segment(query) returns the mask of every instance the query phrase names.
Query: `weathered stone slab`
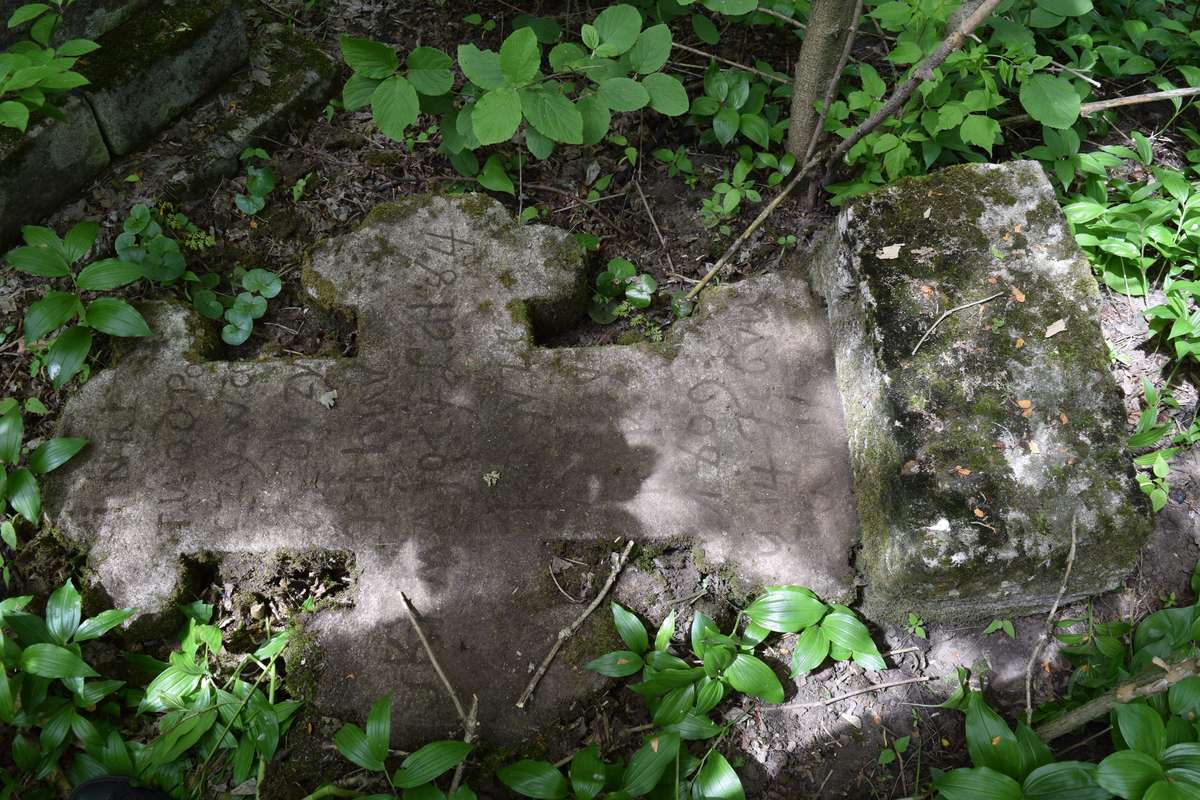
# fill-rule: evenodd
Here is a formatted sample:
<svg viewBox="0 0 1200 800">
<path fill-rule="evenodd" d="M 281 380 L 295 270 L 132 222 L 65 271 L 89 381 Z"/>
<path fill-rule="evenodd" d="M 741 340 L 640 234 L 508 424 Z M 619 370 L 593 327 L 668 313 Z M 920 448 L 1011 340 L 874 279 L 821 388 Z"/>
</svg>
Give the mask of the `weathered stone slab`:
<svg viewBox="0 0 1200 800">
<path fill-rule="evenodd" d="M 22 224 L 28 224 L 51 212 L 109 165 L 109 154 L 89 107 L 78 98 L 71 98 L 61 105 L 64 120 L 45 119 L 32 125 L 24 136 L 10 128 L 0 129 L 0 247 L 17 239 Z"/>
<path fill-rule="evenodd" d="M 866 611 L 878 617 L 903 618 L 910 609 L 929 619 L 954 620 L 1050 606 L 1060 585 L 1075 519 L 1079 546 L 1068 591 L 1072 598 L 1105 591 L 1127 574 L 1149 529 L 1148 514 L 1123 448 L 1126 436 L 1121 398 L 1109 371 L 1098 319 L 1100 296 L 1087 261 L 1077 247 L 1046 178 L 1035 162 L 954 167 L 924 179 L 904 181 L 855 202 L 840 215 L 813 267 L 815 285 L 827 299 L 848 432 L 862 536 L 857 565 L 866 582 Z M 994 295 L 991 301 L 952 313 L 913 353 L 919 341 L 945 310 Z"/>
<path fill-rule="evenodd" d="M 585 282 L 575 244 L 562 231 L 515 225 L 494 201 L 474 196 L 380 207 L 359 231 L 318 247 L 304 275 L 313 297 L 357 312 L 360 354 L 347 360 L 207 361 L 218 355 L 187 313 L 175 308 L 152 320 L 160 342 L 127 355 L 115 368 L 94 376 L 66 406 L 63 430 L 91 438 L 92 446 L 48 486 L 48 502 L 65 534 L 90 544 L 90 564 L 116 603 L 156 611 L 170 600 L 180 554 L 321 547 L 353 550 L 360 571 L 354 608 L 321 613 L 312 626 L 327 664 L 317 684 L 317 705 L 340 716 L 364 712 L 374 697 L 394 692 L 398 735 L 415 740 L 445 733 L 455 718 L 398 601 L 400 590 L 412 596 L 460 694 L 478 693 L 488 737 L 510 740 L 526 733 L 561 703 L 599 685 L 579 665 L 594 652 L 560 656 L 526 713 L 512 705 L 558 629 L 580 612 L 546 581 L 550 541 L 566 540 L 619 549 L 620 536 L 651 544 L 686 536 L 711 563 L 727 565 L 749 584 L 800 581 L 829 598 L 851 598 L 855 519 L 849 488 L 849 465 L 824 316 L 797 275 L 780 274 L 707 293 L 699 316 L 680 325 L 673 341 L 661 345 L 550 349 L 534 345 L 530 325 L 545 329 L 582 316 Z"/>
<path fill-rule="evenodd" d="M 217 86 L 247 59 L 248 45 L 240 12 L 234 0 L 160 0 L 99 40 L 101 48 L 91 56 L 85 74 L 92 83 L 83 89 L 113 155 L 126 155 L 176 117 L 181 111 Z"/>
</svg>

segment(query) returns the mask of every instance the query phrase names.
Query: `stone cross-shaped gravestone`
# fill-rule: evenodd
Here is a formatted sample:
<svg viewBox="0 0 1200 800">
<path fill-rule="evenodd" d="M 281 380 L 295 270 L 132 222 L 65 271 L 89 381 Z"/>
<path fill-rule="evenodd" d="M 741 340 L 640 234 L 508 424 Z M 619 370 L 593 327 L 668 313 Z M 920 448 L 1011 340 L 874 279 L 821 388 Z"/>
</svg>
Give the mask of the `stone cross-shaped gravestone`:
<svg viewBox="0 0 1200 800">
<path fill-rule="evenodd" d="M 576 247 L 563 232 L 515 225 L 498 204 L 481 197 L 423 199 L 377 209 L 360 230 L 318 247 L 305 271 L 306 285 L 321 302 L 357 312 L 359 354 L 353 358 L 219 362 L 189 312 L 172 307 L 153 320 L 159 340 L 96 376 L 67 404 L 64 432 L 91 438 L 91 448 L 53 487 L 63 531 L 89 544 L 91 564 L 116 605 L 158 611 L 172 600 L 181 554 L 313 548 L 351 549 L 360 570 L 353 609 L 320 613 L 314 626 L 327 661 L 317 691 L 318 704 L 345 717 L 387 691 L 396 694 L 407 737 L 443 735 L 455 717 L 403 611 L 399 592 L 414 598 L 459 694 L 479 694 L 482 720 L 492 738 L 515 738 L 562 699 L 588 690 L 574 664 L 556 663 L 526 713 L 512 706 L 558 629 L 580 612 L 545 583 L 551 539 L 614 543 L 622 536 L 649 543 L 686 535 L 711 563 L 730 564 L 748 583 L 801 582 L 831 600 L 852 595 L 851 551 L 856 535 L 846 440 L 823 313 L 795 274 L 778 274 L 710 293 L 699 317 L 679 324 L 669 344 L 548 349 L 535 345 L 531 328 L 577 318 L 587 289 Z M 338 400 L 331 410 L 319 401 L 334 390 Z"/>
</svg>

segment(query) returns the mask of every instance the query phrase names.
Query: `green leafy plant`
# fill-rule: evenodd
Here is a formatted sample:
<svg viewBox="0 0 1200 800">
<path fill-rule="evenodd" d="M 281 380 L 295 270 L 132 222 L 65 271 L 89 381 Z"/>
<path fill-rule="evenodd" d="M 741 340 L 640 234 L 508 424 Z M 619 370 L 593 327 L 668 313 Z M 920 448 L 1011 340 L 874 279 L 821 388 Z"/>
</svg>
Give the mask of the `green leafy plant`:
<svg viewBox="0 0 1200 800">
<path fill-rule="evenodd" d="M 766 103 L 769 97 L 786 97 L 788 93 L 786 83 L 781 87 L 753 78 L 750 74 L 738 69 L 718 69 L 716 63 L 711 62 L 704 79 L 704 94 L 693 99 L 689 108 L 691 121 L 703 130 L 701 141 L 714 141 L 723 146 L 732 142 L 740 136 L 764 150 L 781 141 L 786 133 L 787 121 L 778 105 Z"/>
<path fill-rule="evenodd" d="M 389 771 L 387 763 L 390 756 L 391 700 L 389 696 L 379 699 L 372 707 L 367 718 L 365 730 L 351 723 L 342 726 L 335 735 L 334 742 L 339 753 L 360 768 L 382 776 L 390 791 L 377 797 L 398 797 L 402 791 L 404 798 L 447 798 L 436 785 L 438 779 L 465 761 L 473 749 L 473 745 L 464 741 L 442 740 L 428 743 L 404 758 L 394 772 Z M 447 800 L 474 800 L 477 796 L 467 785 L 455 787 Z M 322 789 L 318 789 L 314 796 L 322 796 Z"/>
<path fill-rule="evenodd" d="M 90 82 L 73 68 L 79 58 L 98 49 L 99 45 L 89 39 L 72 39 L 54 48 L 50 43 L 52 36 L 61 23 L 63 12 L 74 0 L 52 0 L 53 4 L 45 3 L 29 3 L 17 7 L 7 21 L 8 29 L 14 29 L 29 23 L 29 39 L 12 46 L 0 54 L 0 125 L 25 132 L 34 112 L 61 118 L 61 112 L 54 103 L 55 98 Z"/>
<path fill-rule="evenodd" d="M 907 618 L 905 628 L 911 634 L 919 638 L 924 639 L 928 638 L 926 630 L 924 626 L 925 622 L 920 616 L 913 612 L 909 612 Z"/>
<path fill-rule="evenodd" d="M 987 625 L 983 631 L 983 636 L 988 636 L 1001 631 L 1011 639 L 1015 637 L 1015 630 L 1012 621 L 1008 619 L 998 619 L 993 620 Z"/>
<path fill-rule="evenodd" d="M 282 287 L 281 281 L 275 273 L 259 268 L 244 270 L 237 268 L 233 278 L 240 283 L 241 290 L 230 301 L 226 296 L 213 295 L 218 303 L 222 305 L 225 324 L 222 328 L 221 337 L 228 344 L 235 346 L 243 344 L 253 332 L 254 322 L 265 314 L 268 300 L 278 295 Z M 193 291 L 194 301 L 197 293 L 202 290 Z"/>
<path fill-rule="evenodd" d="M 235 194 L 235 206 L 247 216 L 253 217 L 266 206 L 266 197 L 275 189 L 275 176 L 268 163 L 271 157 L 262 148 L 252 147 L 244 150 L 240 155 L 240 159 L 244 164 L 246 193 Z"/>
<path fill-rule="evenodd" d="M 638 309 L 649 308 L 658 285 L 652 276 L 644 273 L 639 274 L 634 264 L 623 258 L 612 258 L 608 263 L 606 269 L 596 277 L 596 288 L 589 311 L 590 318 L 601 324 L 609 324 L 621 316 L 628 314 L 628 309 Z"/>
<path fill-rule="evenodd" d="M 139 203 L 133 206 L 122 227 L 122 231 L 116 238 L 114 245 L 118 258 L 126 262 L 139 265 L 143 276 L 152 281 L 163 284 L 171 284 L 185 273 L 186 264 L 178 242 L 172 237 L 165 235 L 162 227 L 154 214 L 147 205 Z"/>
<path fill-rule="evenodd" d="M 26 226 L 21 229 L 25 245 L 9 251 L 5 258 L 13 269 L 39 277 L 70 280 L 72 291 L 50 290 L 28 308 L 24 318 L 24 336 L 27 345 L 32 345 L 55 332 L 45 360 L 46 373 L 55 389 L 60 388 L 81 370 L 92 347 L 95 330 L 116 337 L 145 337 L 151 334 L 150 328 L 139 312 L 125 300 L 114 297 L 99 297 L 85 303 L 84 294 L 120 288 L 139 280 L 144 274 L 141 265 L 125 260 L 109 258 L 89 263 L 77 272 L 73 268 L 90 250 L 98 234 L 98 225 L 92 221 L 75 224 L 62 239 L 48 227 Z"/>
<path fill-rule="evenodd" d="M 903 736 L 895 739 L 890 747 L 886 747 L 882 749 L 879 755 L 878 760 L 879 765 L 886 766 L 902 759 L 903 754 L 907 752 L 912 739 L 908 736 Z"/>
<path fill-rule="evenodd" d="M 0 404 L 0 494 L 6 501 L 0 504 L 0 516 L 10 509 L 30 524 L 39 525 L 41 513 L 41 500 L 38 478 L 60 467 L 76 455 L 87 443 L 86 439 L 74 437 L 62 437 L 50 438 L 31 448 L 24 445 L 24 422 L 20 407 L 14 398 L 5 398 Z M 5 518 L 4 541 L 15 550 L 16 540 L 11 520 Z"/>
</svg>

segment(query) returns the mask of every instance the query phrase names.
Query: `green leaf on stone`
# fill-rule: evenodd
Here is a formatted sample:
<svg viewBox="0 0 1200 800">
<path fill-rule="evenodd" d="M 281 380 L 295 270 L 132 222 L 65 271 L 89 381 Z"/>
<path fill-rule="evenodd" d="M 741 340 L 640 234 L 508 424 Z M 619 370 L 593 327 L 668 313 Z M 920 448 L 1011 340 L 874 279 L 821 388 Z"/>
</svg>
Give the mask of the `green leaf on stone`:
<svg viewBox="0 0 1200 800">
<path fill-rule="evenodd" d="M 47 440 L 38 446 L 31 454 L 29 460 L 29 467 L 35 474 L 46 474 L 58 468 L 67 462 L 87 444 L 87 439 L 74 437 L 60 437 Z"/>
<path fill-rule="evenodd" d="M 393 783 L 397 788 L 409 789 L 431 782 L 466 759 L 473 748 L 472 744 L 462 741 L 442 740 L 428 743 L 406 757 L 397 771 L 393 774 Z"/>
<path fill-rule="evenodd" d="M 281 290 L 281 281 L 275 273 L 261 268 L 255 268 L 246 272 L 242 279 L 242 286 L 247 291 L 256 293 L 265 298 L 272 298 L 278 295 Z"/>
<path fill-rule="evenodd" d="M 770 631 L 786 633 L 794 633 L 817 623 L 828 610 L 828 606 L 815 597 L 811 591 L 800 586 L 788 585 L 770 587 L 744 610 L 744 614 L 752 621 Z"/>
<path fill-rule="evenodd" d="M 586 669 L 608 677 L 626 677 L 634 674 L 642 669 L 644 663 L 641 655 L 632 651 L 614 651 L 599 657 L 585 664 Z"/>
<path fill-rule="evenodd" d="M 106 610 L 95 616 L 84 621 L 79 627 L 74 636 L 74 641 L 77 643 L 92 640 L 100 637 L 105 633 L 121 624 L 135 613 L 135 609 L 130 608 L 112 609 Z"/>
<path fill-rule="evenodd" d="M 56 330 L 75 316 L 79 307 L 78 297 L 72 293 L 57 291 L 50 291 L 41 299 L 30 305 L 25 314 L 24 322 L 25 344 L 32 344 L 50 332 Z"/>
<path fill-rule="evenodd" d="M 558 769 L 546 761 L 522 760 L 499 769 L 496 774 L 505 785 L 522 796 L 544 800 L 561 800 L 568 796 L 569 790 L 566 779 Z"/>
<path fill-rule="evenodd" d="M 654 648 L 656 651 L 665 652 L 669 646 L 674 635 L 676 624 L 676 613 L 673 609 L 660 625 L 655 635 Z"/>
<path fill-rule="evenodd" d="M 458 46 L 457 53 L 459 65 L 465 75 L 472 83 L 486 90 L 495 90 L 505 85 L 505 77 L 501 67 L 500 57 L 498 53 L 488 50 L 481 50 L 472 44 Z"/>
<path fill-rule="evenodd" d="M 509 87 L 520 87 L 528 85 L 535 77 L 541 62 L 541 50 L 535 32 L 529 28 L 520 28 L 509 35 L 502 43 L 499 56 L 501 71 Z"/>
<path fill-rule="evenodd" d="M 361 728 L 352 724 L 346 724 L 334 735 L 334 742 L 337 749 L 340 754 L 361 768 L 375 772 L 383 772 L 385 768 L 383 760 L 376 757 L 368 743 L 367 737 Z"/>
<path fill-rule="evenodd" d="M 343 59 L 353 71 L 368 78 L 383 79 L 392 75 L 399 67 L 398 57 L 393 49 L 385 44 L 346 35 L 341 35 L 340 42 Z"/>
<path fill-rule="evenodd" d="M 391 718 L 391 695 L 379 699 L 373 705 L 368 716 L 365 733 L 367 738 L 367 742 L 372 756 L 381 762 L 387 758 L 390 744 Z"/>
<path fill-rule="evenodd" d="M 653 73 L 643 78 L 642 85 L 648 93 L 650 107 L 659 113 L 669 117 L 679 116 L 687 112 L 689 105 L 686 90 L 676 77 L 662 73 Z"/>
<path fill-rule="evenodd" d="M 416 91 L 408 80 L 397 74 L 380 82 L 371 95 L 372 116 L 380 131 L 395 141 L 403 141 L 406 128 L 415 122 L 420 112 L 419 100 Z"/>
<path fill-rule="evenodd" d="M 539 87 L 520 91 L 521 106 L 525 117 L 537 132 L 552 141 L 567 144 L 583 144 L 583 116 L 576 106 L 556 88 Z"/>
<path fill-rule="evenodd" d="M 453 62 L 450 56 L 438 49 L 427 47 L 417 47 L 412 50 L 406 58 L 407 78 L 418 93 L 429 96 L 441 96 L 450 91 L 454 80 L 451 69 Z"/>
<path fill-rule="evenodd" d="M 611 602 L 611 609 L 614 619 L 615 626 L 621 639 L 631 651 L 640 654 L 646 652 L 648 648 L 648 634 L 642 622 L 632 613 L 616 602 Z"/>
<path fill-rule="evenodd" d="M 143 337 L 150 336 L 152 332 L 142 315 L 127 302 L 120 298 L 97 298 L 87 307 L 85 316 L 87 325 L 95 329 L 113 336 L 124 337 Z"/>
<path fill-rule="evenodd" d="M 515 188 L 504 167 L 502 160 L 498 154 L 492 154 L 487 160 L 477 179 L 481 185 L 490 190 L 507 193 L 511 195 L 515 195 Z"/>
<path fill-rule="evenodd" d="M 627 284 L 625 291 L 625 297 L 629 304 L 636 308 L 648 308 L 652 303 L 654 293 L 657 289 L 657 284 L 654 278 L 647 274 L 640 274 Z"/>
<path fill-rule="evenodd" d="M 519 127 L 522 117 L 522 110 L 519 94 L 515 89 L 504 87 L 487 92 L 476 104 L 471 113 L 471 121 L 476 136 L 482 145 L 495 144 L 508 141 Z"/>
<path fill-rule="evenodd" d="M 54 388 L 59 389 L 76 374 L 83 364 L 90 350 L 92 342 L 92 333 L 90 329 L 81 325 L 77 325 L 60 334 L 51 345 L 47 354 L 46 371 Z"/>
<path fill-rule="evenodd" d="M 624 77 L 614 77 L 606 79 L 599 84 L 599 96 L 607 105 L 610 109 L 620 112 L 629 112 L 638 110 L 646 106 L 651 99 L 647 89 L 635 80 Z"/>
<path fill-rule="evenodd" d="M 1070 128 L 1080 116 L 1081 100 L 1072 83 L 1064 76 L 1045 73 L 1038 73 L 1027 79 L 1021 86 L 1019 95 L 1021 104 L 1033 119 L 1051 128 L 1060 129 Z"/>
</svg>

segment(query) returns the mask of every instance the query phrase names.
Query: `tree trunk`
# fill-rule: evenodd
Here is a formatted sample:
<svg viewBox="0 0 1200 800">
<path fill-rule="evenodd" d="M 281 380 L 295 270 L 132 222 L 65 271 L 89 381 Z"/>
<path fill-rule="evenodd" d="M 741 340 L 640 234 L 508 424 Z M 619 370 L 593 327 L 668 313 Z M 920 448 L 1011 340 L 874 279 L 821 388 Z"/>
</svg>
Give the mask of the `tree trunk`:
<svg viewBox="0 0 1200 800">
<path fill-rule="evenodd" d="M 798 61 L 795 65 L 787 149 L 800 160 L 804 158 L 813 137 L 820 134 L 816 129 L 820 113 L 818 106 L 822 103 L 839 64 L 846 37 L 853 22 L 856 0 L 813 0 L 809 19 Z"/>
</svg>

